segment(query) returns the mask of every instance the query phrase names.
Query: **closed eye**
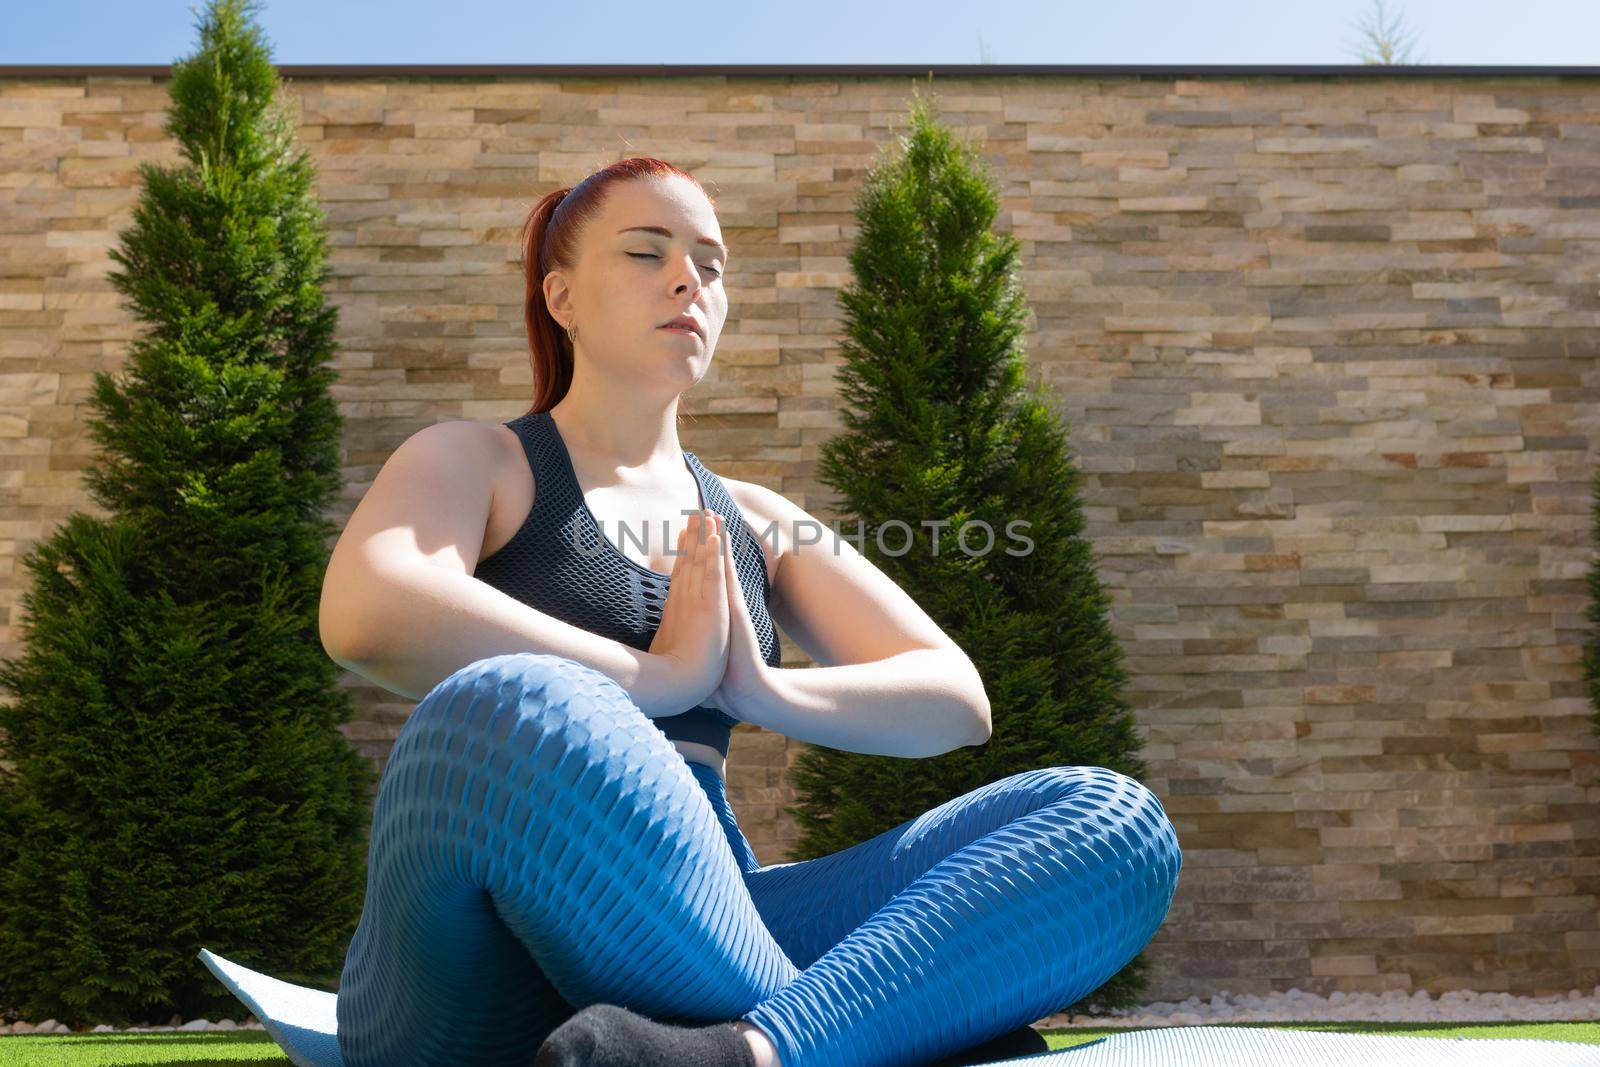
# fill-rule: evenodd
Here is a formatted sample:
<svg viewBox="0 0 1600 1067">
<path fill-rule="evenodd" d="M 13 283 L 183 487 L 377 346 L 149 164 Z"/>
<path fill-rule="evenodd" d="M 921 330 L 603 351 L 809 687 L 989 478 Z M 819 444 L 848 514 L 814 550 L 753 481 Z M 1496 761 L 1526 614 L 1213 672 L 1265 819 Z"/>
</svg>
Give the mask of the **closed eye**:
<svg viewBox="0 0 1600 1067">
<path fill-rule="evenodd" d="M 638 258 L 649 258 L 660 259 L 661 257 L 656 254 L 627 252 L 627 255 Z M 709 271 L 716 277 L 721 277 L 721 272 L 710 267 L 702 265 L 702 269 Z"/>
</svg>

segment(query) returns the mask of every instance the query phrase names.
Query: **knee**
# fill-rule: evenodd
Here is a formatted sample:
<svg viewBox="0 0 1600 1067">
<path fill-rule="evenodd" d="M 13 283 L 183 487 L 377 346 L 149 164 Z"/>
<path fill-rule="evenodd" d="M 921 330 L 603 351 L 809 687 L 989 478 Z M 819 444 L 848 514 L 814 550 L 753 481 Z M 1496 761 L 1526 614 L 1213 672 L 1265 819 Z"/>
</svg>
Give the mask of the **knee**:
<svg viewBox="0 0 1600 1067">
<path fill-rule="evenodd" d="M 1092 766 L 1058 766 L 1045 769 L 1076 796 L 1092 798 L 1096 804 L 1118 812 L 1139 830 L 1137 837 L 1170 868 L 1171 878 L 1175 881 L 1181 856 L 1175 827 L 1155 792 L 1131 776 L 1107 767 Z"/>
<path fill-rule="evenodd" d="M 1104 767 L 1092 767 L 1096 782 L 1103 785 L 1122 807 L 1151 833 L 1173 833 L 1172 825 L 1158 796 L 1148 786 L 1129 775 Z"/>
<path fill-rule="evenodd" d="M 1105 785 L 1120 802 L 1136 810 L 1151 810 L 1165 816 L 1164 808 L 1156 794 L 1146 785 L 1130 775 L 1105 767 L 1092 767 L 1095 780 Z"/>
<path fill-rule="evenodd" d="M 605 673 L 567 657 L 546 653 L 524 652 L 484 657 L 461 668 L 436 685 L 415 708 L 407 724 L 438 725 L 453 734 L 491 733 L 499 743 L 518 735 L 565 736 L 587 740 L 594 734 L 607 732 L 596 727 L 642 715 L 623 687 Z"/>
<path fill-rule="evenodd" d="M 521 652 L 496 655 L 479 659 L 461 668 L 443 680 L 424 698 L 424 702 L 453 699 L 466 690 L 476 695 L 492 693 L 497 696 L 512 699 L 532 694 L 547 701 L 569 703 L 584 698 L 605 700 L 628 699 L 626 691 L 613 679 L 594 668 L 570 658 L 550 653 Z"/>
<path fill-rule="evenodd" d="M 1057 765 L 1012 776 L 1018 782 L 1043 780 L 1062 793 L 1093 800 L 1104 806 L 1140 808 L 1150 806 L 1160 809 L 1160 802 L 1149 788 L 1131 776 L 1107 767 L 1096 765 Z"/>
<path fill-rule="evenodd" d="M 1152 874 L 1158 876 L 1169 897 L 1175 890 L 1182 859 L 1176 829 L 1159 798 L 1149 787 L 1128 775 L 1106 768 L 1096 768 L 1117 790 L 1125 813 L 1133 825 L 1139 828 L 1139 837 Z"/>
</svg>

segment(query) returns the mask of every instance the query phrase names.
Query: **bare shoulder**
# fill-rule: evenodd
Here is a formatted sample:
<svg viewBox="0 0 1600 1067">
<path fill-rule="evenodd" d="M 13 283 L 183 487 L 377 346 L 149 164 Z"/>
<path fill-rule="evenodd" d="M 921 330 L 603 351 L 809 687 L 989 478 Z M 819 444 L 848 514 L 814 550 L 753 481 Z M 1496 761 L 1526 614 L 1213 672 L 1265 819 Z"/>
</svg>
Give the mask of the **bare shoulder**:
<svg viewBox="0 0 1600 1067">
<path fill-rule="evenodd" d="M 330 559 L 328 579 L 345 572 L 357 583 L 370 580 L 373 568 L 424 563 L 470 573 L 479 554 L 494 492 L 492 436 L 484 425 L 458 419 L 425 425 L 411 434 L 389 454 L 347 520 Z"/>
<path fill-rule="evenodd" d="M 446 492 L 453 494 L 450 510 L 458 527 L 470 523 L 474 530 L 473 541 L 459 540 L 466 572 L 472 574 L 478 563 L 508 542 L 530 507 L 534 490 L 516 433 L 504 426 L 463 419 L 449 419 L 423 426 L 404 441 L 386 463 L 379 480 L 389 477 L 390 492 L 403 496 L 410 515 L 440 510 Z M 458 537 L 466 538 L 465 528 L 456 529 Z"/>
<path fill-rule="evenodd" d="M 520 452 L 515 433 L 505 426 L 466 419 L 450 419 L 426 426 L 414 436 L 432 438 L 431 447 L 440 451 L 445 458 L 464 466 L 486 467 L 492 489 L 491 508 L 495 497 L 500 496 L 508 465 Z"/>
<path fill-rule="evenodd" d="M 482 423 L 469 421 L 464 424 L 475 427 L 482 433 L 486 446 L 494 460 L 497 477 L 501 474 L 516 470 L 519 466 L 526 469 L 522 444 L 516 432 L 506 425 L 499 423 Z"/>
<path fill-rule="evenodd" d="M 403 452 L 410 456 L 428 456 L 440 467 L 480 471 L 487 466 L 492 475 L 502 466 L 503 444 L 497 432 L 505 428 L 463 419 L 451 419 L 425 425 L 411 434 L 391 455 L 391 459 Z"/>
<path fill-rule="evenodd" d="M 447 458 L 452 456 L 480 461 L 489 456 L 498 457 L 504 449 L 503 434 L 515 442 L 515 436 L 507 427 L 463 419 L 448 419 L 425 425 L 414 432 L 403 444 L 412 448 L 425 448 Z"/>
<path fill-rule="evenodd" d="M 486 526 L 485 543 L 481 558 L 487 559 L 512 539 L 531 509 L 536 492 L 533 476 L 520 438 L 514 430 L 501 423 L 475 423 L 470 423 L 481 434 L 490 470 L 491 494 L 489 516 Z"/>
</svg>

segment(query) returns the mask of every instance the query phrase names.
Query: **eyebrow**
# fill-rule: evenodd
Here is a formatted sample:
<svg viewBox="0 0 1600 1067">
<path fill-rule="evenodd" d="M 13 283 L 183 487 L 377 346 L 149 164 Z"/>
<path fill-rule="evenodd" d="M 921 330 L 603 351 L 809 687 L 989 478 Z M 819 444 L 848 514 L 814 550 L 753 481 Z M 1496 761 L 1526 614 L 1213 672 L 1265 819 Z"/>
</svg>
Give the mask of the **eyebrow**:
<svg viewBox="0 0 1600 1067">
<path fill-rule="evenodd" d="M 654 225 L 645 225 L 625 228 L 616 232 L 620 234 L 635 231 L 642 231 L 673 239 L 673 233 L 666 227 Z M 698 237 L 696 243 L 710 246 L 719 250 L 725 260 L 731 258 L 728 248 L 720 242 L 706 236 Z"/>
</svg>

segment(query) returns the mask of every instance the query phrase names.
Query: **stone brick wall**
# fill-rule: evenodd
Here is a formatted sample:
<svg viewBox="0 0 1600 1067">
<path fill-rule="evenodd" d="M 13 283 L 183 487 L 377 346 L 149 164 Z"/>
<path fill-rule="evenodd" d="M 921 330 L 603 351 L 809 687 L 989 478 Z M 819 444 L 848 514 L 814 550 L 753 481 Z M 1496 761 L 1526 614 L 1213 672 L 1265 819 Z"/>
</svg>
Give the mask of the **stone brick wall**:
<svg viewBox="0 0 1600 1067">
<path fill-rule="evenodd" d="M 1034 323 L 1025 346 L 1056 397 L 1085 472 L 1088 525 L 1114 602 L 1154 788 L 1179 828 L 1186 861 L 1172 913 L 1152 944 L 1156 998 L 1275 990 L 1478 989 L 1541 994 L 1600 982 L 1600 764 L 1580 672 L 1600 320 L 1600 83 L 1590 77 L 1146 76 L 1007 74 L 936 78 L 944 118 L 981 144 L 1005 193 L 998 227 L 1021 239 Z M 831 495 L 814 477 L 818 445 L 839 429 L 833 380 L 856 192 L 874 151 L 904 130 L 910 80 L 893 76 L 610 76 L 368 77 L 289 72 L 332 233 L 331 299 L 341 310 L 338 398 L 347 421 L 344 518 L 397 444 L 424 424 L 445 419 L 503 420 L 523 411 L 531 394 L 516 264 L 516 230 L 536 197 L 622 154 L 660 154 L 709 182 L 737 260 L 728 281 L 732 311 L 709 378 L 688 395 L 685 443 L 721 475 L 765 483 L 828 520 Z M 79 479 L 94 450 L 81 422 L 92 370 L 118 370 L 136 329 L 103 276 L 137 198 L 136 163 L 177 158 L 162 130 L 166 76 L 161 72 L 50 77 L 1 72 L 0 317 L 0 604 L 11 613 L 0 654 L 17 653 L 18 555 L 87 503 Z M 733 736 L 729 792 L 763 863 L 781 862 L 795 839 L 784 773 L 799 745 L 744 725 Z M 346 675 L 362 712 L 348 736 L 380 764 L 411 705 Z"/>
</svg>

